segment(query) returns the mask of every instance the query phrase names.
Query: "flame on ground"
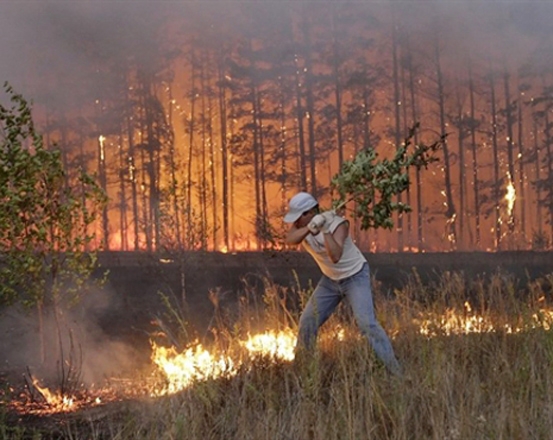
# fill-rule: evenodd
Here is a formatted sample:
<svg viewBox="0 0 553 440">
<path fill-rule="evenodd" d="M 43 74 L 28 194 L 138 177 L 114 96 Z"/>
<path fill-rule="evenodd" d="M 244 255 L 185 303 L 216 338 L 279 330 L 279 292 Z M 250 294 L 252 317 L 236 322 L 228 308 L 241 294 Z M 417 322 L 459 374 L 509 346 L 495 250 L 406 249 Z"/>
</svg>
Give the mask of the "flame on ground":
<svg viewBox="0 0 553 440">
<path fill-rule="evenodd" d="M 208 351 L 200 344 L 187 349 L 183 353 L 178 353 L 174 347 L 167 348 L 153 344 L 152 360 L 163 373 L 167 381 L 167 385 L 157 390 L 152 390 L 154 395 L 160 395 L 173 394 L 188 387 L 195 382 L 208 379 L 233 375 L 235 372 L 232 360 L 228 357 L 222 355 L 218 356 L 214 355 Z"/>
<path fill-rule="evenodd" d="M 473 312 L 468 302 L 464 303 L 465 310 L 461 312 L 454 309 L 449 309 L 439 316 L 427 314 L 414 321 L 419 327 L 420 334 L 430 337 L 440 335 L 461 335 L 475 333 L 486 333 L 503 331 L 509 334 L 519 333 L 530 330 L 540 328 L 546 330 L 553 328 L 553 310 L 540 308 L 537 312 L 530 315 L 526 321 L 514 325 L 509 323 L 499 324 L 495 323 L 490 317 L 486 317 Z"/>
<path fill-rule="evenodd" d="M 252 336 L 246 341 L 240 344 L 252 355 L 270 356 L 272 358 L 288 361 L 292 361 L 294 358 L 294 350 L 296 339 L 296 335 L 291 332 L 291 330 L 286 331 L 270 331 L 265 333 Z"/>
<path fill-rule="evenodd" d="M 238 361 L 225 354 L 214 354 L 205 349 L 200 343 L 179 353 L 172 347 L 166 348 L 153 343 L 152 361 L 162 372 L 166 381 L 166 385 L 152 392 L 155 396 L 172 394 L 187 388 L 195 382 L 210 379 L 234 376 L 243 362 Z M 239 346 L 245 350 L 245 356 L 251 360 L 257 357 L 269 357 L 277 361 L 290 361 L 294 359 L 294 351 L 296 335 L 289 329 L 281 331 L 269 331 L 251 336 L 246 341 L 239 341 Z"/>
<path fill-rule="evenodd" d="M 32 384 L 44 399 L 49 406 L 63 410 L 70 409 L 75 405 L 74 398 L 51 392 L 48 388 L 40 386 L 39 382 L 37 378 L 32 377 Z"/>
<path fill-rule="evenodd" d="M 155 385 L 146 381 L 132 380 L 119 390 L 109 387 L 92 390 L 87 390 L 68 396 L 53 392 L 40 384 L 37 379 L 32 378 L 32 385 L 41 397 L 41 403 L 35 399 L 31 402 L 28 396 L 20 400 L 11 402 L 11 407 L 21 413 L 48 414 L 70 412 L 132 397 L 156 397 L 174 394 L 184 390 L 199 382 L 211 379 L 235 376 L 244 367 L 249 368 L 247 362 L 263 356 L 275 362 L 289 362 L 293 360 L 296 335 L 291 329 L 277 331 L 273 330 L 250 336 L 245 341 L 238 341 L 237 346 L 241 349 L 234 352 L 235 356 L 212 352 L 198 343 L 179 353 L 175 347 L 163 347 L 152 343 L 152 361 L 163 378 L 163 385 Z M 467 301 L 463 310 L 448 309 L 444 314 L 424 313 L 412 321 L 419 327 L 419 334 L 429 337 L 440 335 L 457 335 L 495 332 L 518 333 L 538 328 L 549 330 L 553 328 L 553 310 L 541 308 L 517 324 L 498 324 L 490 317 L 474 313 Z M 333 328 L 329 328 L 321 337 L 342 341 L 360 337 L 358 332 L 347 331 L 339 323 Z M 396 335 L 402 331 L 394 331 L 389 334 Z"/>
</svg>

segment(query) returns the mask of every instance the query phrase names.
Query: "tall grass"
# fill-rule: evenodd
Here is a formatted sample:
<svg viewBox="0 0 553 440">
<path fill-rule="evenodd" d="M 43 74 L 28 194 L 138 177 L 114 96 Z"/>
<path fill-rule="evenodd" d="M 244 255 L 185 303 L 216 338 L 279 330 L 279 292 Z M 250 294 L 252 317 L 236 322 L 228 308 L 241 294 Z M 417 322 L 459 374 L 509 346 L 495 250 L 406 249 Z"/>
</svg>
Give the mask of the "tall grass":
<svg viewBox="0 0 553 440">
<path fill-rule="evenodd" d="M 422 282 L 415 272 L 409 282 L 391 296 L 375 286 L 375 301 L 380 322 L 393 337 L 394 347 L 406 373 L 402 378 L 390 376 L 376 359 L 367 343 L 359 336 L 346 307 L 342 308 L 322 329 L 318 351 L 313 358 L 303 362 L 285 362 L 267 358 L 255 358 L 245 362 L 235 376 L 201 382 L 176 395 L 144 401 L 93 421 L 75 417 L 58 429 L 59 437 L 75 439 L 329 439 L 553 439 L 553 334 L 549 329 L 550 317 L 542 311 L 551 304 L 552 276 L 523 284 L 502 272 L 472 281 L 457 273 L 443 273 L 431 282 Z M 217 322 L 225 328 L 218 328 L 214 342 L 222 351 L 243 332 L 270 328 L 296 327 L 298 310 L 290 310 L 290 295 L 303 301 L 309 292 L 293 292 L 266 281 L 263 301 L 248 291 L 232 315 L 237 321 L 219 315 Z M 482 317 L 487 324 L 480 333 L 475 327 L 455 332 L 441 317 L 456 316 L 459 323 L 472 316 Z M 345 339 L 336 338 L 336 326 L 345 329 Z M 421 334 L 421 322 L 430 322 L 427 334 Z M 39 438 L 48 438 L 49 434 L 38 431 Z"/>
</svg>

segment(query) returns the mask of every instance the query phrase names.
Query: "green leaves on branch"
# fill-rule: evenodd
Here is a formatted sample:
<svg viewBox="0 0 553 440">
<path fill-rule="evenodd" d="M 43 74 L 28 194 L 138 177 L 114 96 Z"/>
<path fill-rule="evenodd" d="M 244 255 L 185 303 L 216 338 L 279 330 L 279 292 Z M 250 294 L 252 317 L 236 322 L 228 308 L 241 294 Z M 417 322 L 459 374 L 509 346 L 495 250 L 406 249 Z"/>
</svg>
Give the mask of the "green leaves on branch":
<svg viewBox="0 0 553 440">
<path fill-rule="evenodd" d="M 370 148 L 360 151 L 353 160 L 344 162 L 338 174 L 334 176 L 331 182 L 331 188 L 339 193 L 339 199 L 332 204 L 334 208 L 343 206 L 350 201 L 356 203 L 353 215 L 361 220 L 361 228 L 365 230 L 381 228 L 389 229 L 393 227 L 393 213 L 400 214 L 411 211 L 411 206 L 398 200 L 398 196 L 410 187 L 410 169 L 416 169 L 427 168 L 429 164 L 438 161 L 436 154 L 445 141 L 446 135 L 441 136 L 438 140 L 431 144 L 419 143 L 415 145 L 413 141 L 419 126 L 418 122 L 409 132 L 403 144 L 397 148 L 393 157 L 380 159 L 376 151 Z"/>
<path fill-rule="evenodd" d="M 11 106 L 0 105 L 0 304 L 18 302 L 30 305 L 58 302 L 62 293 L 76 298 L 82 285 L 94 269 L 95 257 L 86 251 L 94 236 L 91 226 L 106 200 L 104 193 L 91 177 L 83 173 L 77 182 L 70 185 L 66 178 L 60 150 L 45 150 L 41 137 L 35 130 L 29 105 L 21 95 L 15 93 L 8 84 L 4 84 L 4 91 L 8 95 Z"/>
</svg>

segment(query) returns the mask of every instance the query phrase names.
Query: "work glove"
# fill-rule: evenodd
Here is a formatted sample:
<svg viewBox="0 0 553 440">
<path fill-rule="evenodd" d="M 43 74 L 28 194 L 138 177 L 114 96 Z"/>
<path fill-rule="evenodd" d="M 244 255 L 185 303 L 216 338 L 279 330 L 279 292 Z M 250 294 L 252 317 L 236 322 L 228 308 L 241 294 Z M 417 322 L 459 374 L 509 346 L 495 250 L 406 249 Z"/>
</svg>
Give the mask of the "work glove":
<svg viewBox="0 0 553 440">
<path fill-rule="evenodd" d="M 316 214 L 311 220 L 307 226 L 310 232 L 314 235 L 318 234 L 323 226 L 325 222 L 325 219 L 322 214 Z"/>
<path fill-rule="evenodd" d="M 331 211 L 326 211 L 321 214 L 324 220 L 324 222 L 320 228 L 320 231 L 324 233 L 329 233 L 330 231 L 330 227 L 333 221 L 336 216 L 336 214 L 334 210 L 329 210 Z"/>
</svg>

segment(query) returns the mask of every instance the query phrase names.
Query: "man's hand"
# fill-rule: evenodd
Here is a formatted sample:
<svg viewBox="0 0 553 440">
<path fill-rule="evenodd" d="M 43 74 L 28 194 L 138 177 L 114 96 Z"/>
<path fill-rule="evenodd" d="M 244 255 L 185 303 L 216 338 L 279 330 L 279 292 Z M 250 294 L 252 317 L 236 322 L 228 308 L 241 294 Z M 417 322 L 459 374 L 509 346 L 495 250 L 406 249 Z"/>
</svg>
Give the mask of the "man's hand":
<svg viewBox="0 0 553 440">
<path fill-rule="evenodd" d="M 333 221 L 336 216 L 336 214 L 334 210 L 330 210 L 322 213 L 323 214 L 319 214 L 323 217 L 324 221 L 324 222 L 320 229 L 323 233 L 327 233 L 330 232 L 329 229 Z"/>
<path fill-rule="evenodd" d="M 307 226 L 310 232 L 314 235 L 318 234 L 325 223 L 325 219 L 323 215 L 321 214 L 316 214 L 311 220 Z"/>
</svg>

